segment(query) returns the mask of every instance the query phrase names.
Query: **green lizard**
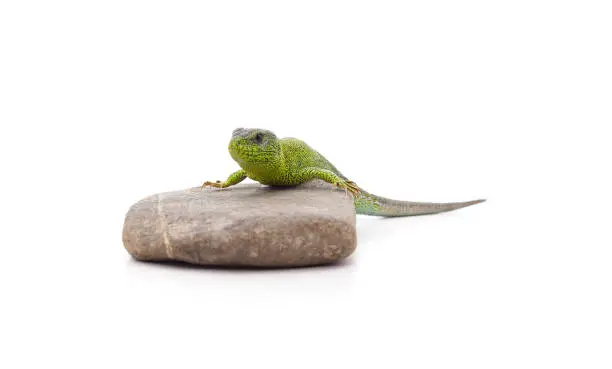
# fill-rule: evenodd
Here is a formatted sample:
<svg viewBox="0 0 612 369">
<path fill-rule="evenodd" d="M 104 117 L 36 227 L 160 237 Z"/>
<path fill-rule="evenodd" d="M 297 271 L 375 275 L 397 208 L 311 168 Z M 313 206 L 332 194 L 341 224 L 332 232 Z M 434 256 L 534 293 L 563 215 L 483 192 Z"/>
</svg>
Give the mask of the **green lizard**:
<svg viewBox="0 0 612 369">
<path fill-rule="evenodd" d="M 423 203 L 393 200 L 371 194 L 363 190 L 345 176 L 320 154 L 302 141 L 294 138 L 285 138 L 279 139 L 273 132 L 263 129 L 251 129 L 239 128 L 234 130 L 228 148 L 232 157 L 239 165 L 241 169 L 233 173 L 224 181 L 206 182 L 202 185 L 202 189 L 208 187 L 225 188 L 239 183 L 248 177 L 265 185 L 280 186 L 294 186 L 315 179 L 320 179 L 338 187 L 352 194 L 357 214 L 373 215 L 389 217 L 408 216 L 432 214 L 454 210 L 483 202 L 484 200 L 454 203 Z"/>
</svg>

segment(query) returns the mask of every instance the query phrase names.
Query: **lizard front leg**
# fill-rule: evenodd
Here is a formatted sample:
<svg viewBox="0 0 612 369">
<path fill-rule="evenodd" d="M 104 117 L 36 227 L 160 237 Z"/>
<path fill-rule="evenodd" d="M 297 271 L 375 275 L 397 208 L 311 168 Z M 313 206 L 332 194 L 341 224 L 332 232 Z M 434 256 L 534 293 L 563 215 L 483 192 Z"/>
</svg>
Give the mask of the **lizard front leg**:
<svg viewBox="0 0 612 369">
<path fill-rule="evenodd" d="M 247 176 L 246 171 L 241 169 L 233 173 L 223 182 L 219 181 L 213 182 L 207 181 L 203 184 L 201 188 L 203 189 L 206 187 L 225 188 L 239 183 L 244 180 Z"/>
<path fill-rule="evenodd" d="M 355 198 L 360 194 L 361 190 L 353 181 L 343 179 L 336 174 L 331 171 L 324 169 L 313 167 L 308 167 L 301 170 L 299 174 L 300 179 L 304 182 L 314 179 L 320 179 L 334 185 L 347 191 L 351 193 Z"/>
</svg>

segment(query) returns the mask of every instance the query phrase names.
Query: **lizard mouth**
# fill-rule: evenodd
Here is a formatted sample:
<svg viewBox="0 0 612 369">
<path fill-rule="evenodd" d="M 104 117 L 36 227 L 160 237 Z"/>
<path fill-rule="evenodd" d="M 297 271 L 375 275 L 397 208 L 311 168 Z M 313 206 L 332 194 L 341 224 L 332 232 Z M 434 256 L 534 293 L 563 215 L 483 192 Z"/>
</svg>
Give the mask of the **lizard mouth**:
<svg viewBox="0 0 612 369">
<path fill-rule="evenodd" d="M 250 163 L 257 163 L 261 162 L 263 163 L 268 161 L 277 153 L 273 150 L 255 150 L 252 148 L 239 145 L 236 145 L 230 148 L 230 154 L 234 160 L 241 164 Z"/>
</svg>

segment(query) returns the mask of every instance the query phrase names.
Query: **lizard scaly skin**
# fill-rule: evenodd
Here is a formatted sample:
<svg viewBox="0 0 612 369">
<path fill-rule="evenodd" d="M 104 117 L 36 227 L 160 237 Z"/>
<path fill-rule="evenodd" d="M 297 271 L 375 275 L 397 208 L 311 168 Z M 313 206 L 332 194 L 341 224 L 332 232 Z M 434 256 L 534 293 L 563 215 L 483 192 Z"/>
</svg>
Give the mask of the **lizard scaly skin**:
<svg viewBox="0 0 612 369">
<path fill-rule="evenodd" d="M 391 217 L 432 214 L 454 210 L 479 203 L 486 200 L 476 200 L 467 202 L 451 203 L 423 203 L 393 200 L 371 194 L 363 190 L 345 176 L 320 154 L 302 141 L 294 138 L 285 138 L 279 139 L 273 132 L 263 129 L 251 129 L 239 128 L 234 130 L 228 148 L 232 157 L 239 165 L 241 169 L 233 173 L 223 182 L 205 182 L 201 188 L 210 187 L 225 188 L 239 183 L 248 177 L 265 185 L 284 186 L 294 186 L 315 179 L 320 179 L 332 184 L 352 194 L 357 214 L 371 215 Z"/>
</svg>

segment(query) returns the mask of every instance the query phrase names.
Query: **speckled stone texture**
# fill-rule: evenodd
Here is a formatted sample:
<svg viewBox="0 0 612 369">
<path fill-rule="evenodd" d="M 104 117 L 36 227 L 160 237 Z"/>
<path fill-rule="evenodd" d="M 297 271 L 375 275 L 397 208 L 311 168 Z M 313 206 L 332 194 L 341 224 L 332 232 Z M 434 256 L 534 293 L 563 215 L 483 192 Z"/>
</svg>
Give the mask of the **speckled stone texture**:
<svg viewBox="0 0 612 369">
<path fill-rule="evenodd" d="M 333 189 L 327 184 L 316 181 L 293 188 L 273 188 L 256 184 L 239 185 L 224 189 L 209 189 L 202 191 L 198 188 L 158 194 L 143 199 L 132 206 L 126 215 L 123 232 L 123 243 L 128 252 L 136 259 L 151 261 L 175 260 L 195 264 L 210 265 L 275 267 L 303 266 L 333 263 L 349 256 L 356 247 L 355 211 L 352 201 L 344 192 Z"/>
</svg>

